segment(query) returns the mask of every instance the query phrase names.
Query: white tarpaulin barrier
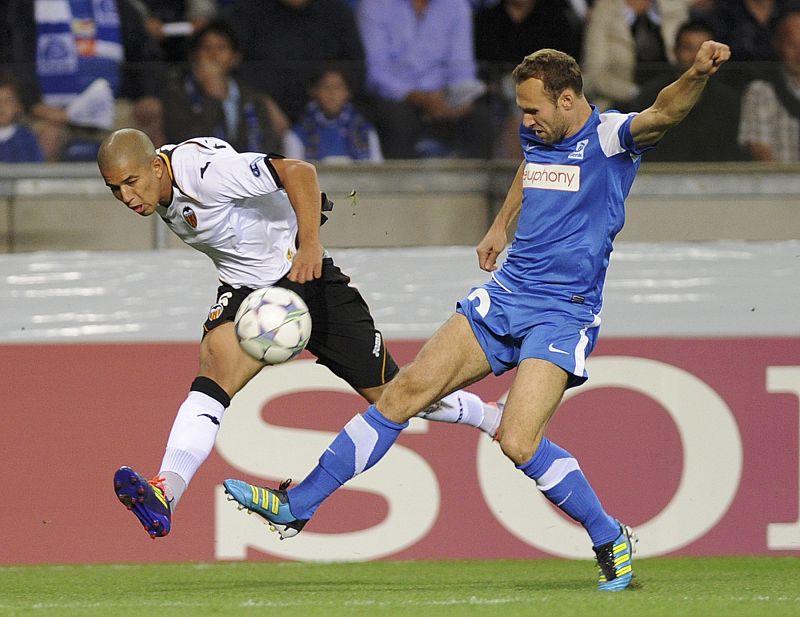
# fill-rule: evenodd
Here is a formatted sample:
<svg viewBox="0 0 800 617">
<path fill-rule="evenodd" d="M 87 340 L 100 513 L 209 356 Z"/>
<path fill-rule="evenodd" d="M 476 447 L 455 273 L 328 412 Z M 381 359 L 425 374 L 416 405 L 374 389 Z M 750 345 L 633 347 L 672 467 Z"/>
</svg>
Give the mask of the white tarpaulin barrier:
<svg viewBox="0 0 800 617">
<path fill-rule="evenodd" d="M 0 342 L 197 341 L 209 306 L 214 302 L 217 283 L 212 265 L 206 257 L 193 251 L 169 250 L 134 252 L 38 252 L 0 256 L 2 320 L 0 324 Z M 603 322 L 603 336 L 791 336 L 800 334 L 800 241 L 772 242 L 725 242 L 705 243 L 618 243 L 607 278 Z M 354 281 L 370 305 L 377 324 L 387 339 L 424 339 L 453 312 L 455 302 L 490 276 L 479 269 L 473 247 L 426 248 L 338 249 L 330 251 L 336 262 Z"/>
</svg>

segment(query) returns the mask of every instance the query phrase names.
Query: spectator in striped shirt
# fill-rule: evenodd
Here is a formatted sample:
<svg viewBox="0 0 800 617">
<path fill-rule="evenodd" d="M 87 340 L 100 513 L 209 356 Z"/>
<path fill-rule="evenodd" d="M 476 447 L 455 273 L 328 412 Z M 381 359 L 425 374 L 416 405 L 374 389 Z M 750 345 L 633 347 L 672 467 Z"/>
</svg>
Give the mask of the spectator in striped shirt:
<svg viewBox="0 0 800 617">
<path fill-rule="evenodd" d="M 795 162 L 800 160 L 800 10 L 793 10 L 784 14 L 779 20 L 774 39 L 775 48 L 781 60 L 776 69 L 749 84 L 744 93 L 738 142 L 749 150 L 754 160 L 782 162 Z"/>
</svg>

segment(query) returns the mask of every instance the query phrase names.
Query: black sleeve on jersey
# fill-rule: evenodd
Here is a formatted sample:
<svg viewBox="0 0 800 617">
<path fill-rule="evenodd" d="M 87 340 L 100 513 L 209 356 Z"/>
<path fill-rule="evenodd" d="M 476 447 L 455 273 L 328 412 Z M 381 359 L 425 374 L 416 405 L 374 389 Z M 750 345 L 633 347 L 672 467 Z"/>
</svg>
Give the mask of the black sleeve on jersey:
<svg viewBox="0 0 800 617">
<path fill-rule="evenodd" d="M 269 157 L 265 156 L 263 160 L 266 166 L 273 178 L 277 186 L 277 188 L 282 189 L 284 188 L 280 177 L 276 170 L 272 164 Z M 281 157 L 272 157 L 275 158 L 283 158 Z"/>
</svg>

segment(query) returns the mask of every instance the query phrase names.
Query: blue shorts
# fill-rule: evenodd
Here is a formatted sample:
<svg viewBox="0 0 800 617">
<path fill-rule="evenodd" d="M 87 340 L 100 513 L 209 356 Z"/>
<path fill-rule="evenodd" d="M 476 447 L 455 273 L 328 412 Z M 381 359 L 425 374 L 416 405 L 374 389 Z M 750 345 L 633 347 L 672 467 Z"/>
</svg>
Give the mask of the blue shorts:
<svg viewBox="0 0 800 617">
<path fill-rule="evenodd" d="M 585 363 L 596 343 L 599 332 L 600 318 L 585 307 L 554 300 L 548 296 L 516 293 L 508 290 L 493 280 L 480 287 L 474 288 L 468 296 L 457 303 L 456 311 L 466 316 L 476 337 L 484 352 L 495 375 L 499 375 L 515 367 L 525 358 L 536 358 L 548 361 L 564 369 L 569 375 L 567 388 L 582 384 L 588 378 Z"/>
</svg>

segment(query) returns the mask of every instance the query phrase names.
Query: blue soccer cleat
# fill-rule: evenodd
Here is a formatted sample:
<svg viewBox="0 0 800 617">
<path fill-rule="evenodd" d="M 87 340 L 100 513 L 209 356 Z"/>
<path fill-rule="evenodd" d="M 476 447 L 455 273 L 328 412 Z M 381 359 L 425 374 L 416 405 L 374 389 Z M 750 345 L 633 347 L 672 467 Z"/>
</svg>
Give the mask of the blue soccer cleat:
<svg viewBox="0 0 800 617">
<path fill-rule="evenodd" d="M 128 466 L 123 466 L 117 470 L 114 476 L 114 487 L 116 495 L 126 508 L 134 513 L 152 539 L 165 536 L 171 531 L 171 508 L 165 495 L 164 480 L 160 476 L 148 481 Z"/>
<path fill-rule="evenodd" d="M 635 547 L 638 540 L 632 529 L 626 525 L 620 523 L 620 534 L 615 540 L 594 548 L 599 569 L 598 591 L 620 591 L 629 587 L 633 579 L 632 560 L 632 555 L 635 551 Z"/>
<path fill-rule="evenodd" d="M 248 514 L 255 513 L 264 519 L 271 529 L 278 532 L 282 540 L 297 535 L 303 528 L 308 521 L 307 519 L 297 519 L 291 512 L 286 491 L 292 480 L 281 483 L 278 490 L 254 486 L 243 481 L 232 479 L 224 480 L 223 485 L 229 501 L 237 502 L 239 510 L 247 510 Z"/>
</svg>

